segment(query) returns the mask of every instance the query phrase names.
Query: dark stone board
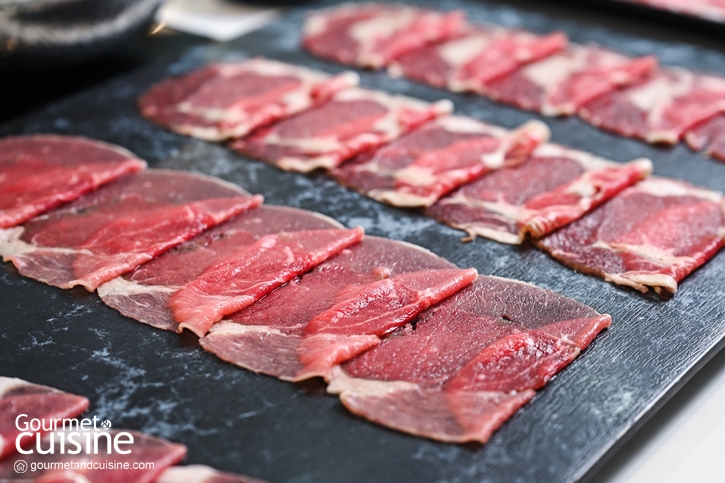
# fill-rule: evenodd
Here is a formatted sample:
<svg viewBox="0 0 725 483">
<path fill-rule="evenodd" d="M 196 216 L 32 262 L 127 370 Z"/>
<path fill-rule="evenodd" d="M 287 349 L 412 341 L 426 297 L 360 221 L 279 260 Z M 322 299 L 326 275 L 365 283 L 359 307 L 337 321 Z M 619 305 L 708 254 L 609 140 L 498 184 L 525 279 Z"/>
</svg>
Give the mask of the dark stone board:
<svg viewBox="0 0 725 483">
<path fill-rule="evenodd" d="M 344 68 L 312 58 L 297 48 L 304 9 L 294 7 L 279 23 L 233 42 L 190 50 L 182 57 L 116 79 L 1 127 L 0 134 L 51 132 L 84 135 L 124 145 L 155 166 L 199 171 L 222 177 L 266 196 L 266 202 L 320 211 L 349 226 L 362 225 L 368 233 L 421 244 L 462 267 L 475 266 L 481 273 L 520 279 L 568 295 L 612 316 L 615 322 L 578 359 L 556 377 L 500 429 L 486 446 L 441 444 L 388 430 L 349 415 L 319 382 L 295 385 L 238 369 L 201 350 L 194 338 L 159 331 L 125 318 L 82 289 L 60 290 L 20 277 L 8 263 L 0 271 L 0 373 L 86 395 L 92 400 L 91 414 L 112 420 L 114 427 L 134 428 L 188 445 L 188 463 L 201 463 L 278 482 L 386 481 L 449 482 L 538 482 L 571 481 L 585 478 L 725 343 L 725 253 L 721 253 L 682 283 L 679 292 L 669 300 L 642 294 L 570 270 L 531 246 L 513 247 L 482 239 L 461 244 L 462 234 L 413 211 L 384 206 L 342 187 L 323 174 L 302 175 L 282 172 L 257 161 L 247 160 L 218 145 L 175 135 L 148 123 L 136 111 L 135 98 L 153 83 L 213 60 L 262 55 L 336 72 Z M 689 33 L 670 32 L 596 11 L 554 3 L 449 1 L 428 3 L 439 8 L 464 8 L 472 18 L 543 32 L 560 28 L 576 42 L 596 41 L 634 55 L 656 53 L 665 63 L 725 73 L 725 44 Z M 675 177 L 713 189 L 725 189 L 725 165 L 693 153 L 683 146 L 664 149 L 610 135 L 575 119 L 547 120 L 556 141 L 620 161 L 645 156 L 653 158 L 656 174 Z M 362 73 L 362 85 L 429 99 L 452 98 L 458 112 L 511 128 L 536 116 L 474 96 L 456 95 L 373 72 Z"/>
</svg>

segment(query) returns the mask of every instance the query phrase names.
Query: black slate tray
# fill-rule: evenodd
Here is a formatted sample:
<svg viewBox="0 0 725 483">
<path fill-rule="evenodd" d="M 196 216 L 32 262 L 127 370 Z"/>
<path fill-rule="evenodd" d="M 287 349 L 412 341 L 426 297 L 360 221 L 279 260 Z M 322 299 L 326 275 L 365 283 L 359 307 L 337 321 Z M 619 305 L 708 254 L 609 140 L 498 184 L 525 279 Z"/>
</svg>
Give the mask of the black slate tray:
<svg viewBox="0 0 725 483">
<path fill-rule="evenodd" d="M 211 173 L 265 195 L 267 202 L 320 211 L 350 226 L 363 225 L 368 233 L 418 243 L 462 266 L 475 266 L 481 273 L 521 279 L 577 299 L 613 316 L 614 325 L 495 434 L 486 446 L 442 444 L 390 431 L 352 416 L 317 382 L 294 385 L 238 369 L 201 350 L 193 337 L 162 332 L 124 318 L 82 289 L 60 290 L 20 277 L 8 263 L 0 271 L 0 375 L 16 376 L 90 397 L 93 415 L 112 420 L 114 427 L 134 428 L 188 445 L 188 463 L 201 463 L 278 482 L 388 481 L 445 482 L 549 482 L 585 479 L 725 343 L 725 253 L 721 253 L 685 281 L 674 298 L 665 301 L 573 272 L 530 246 L 513 247 L 481 239 L 469 244 L 460 243 L 461 234 L 412 211 L 387 207 L 341 187 L 323 174 L 303 175 L 281 172 L 262 163 L 244 159 L 221 146 L 176 135 L 145 122 L 137 113 L 134 99 L 153 83 L 213 60 L 263 55 L 338 73 L 342 67 L 311 58 L 297 48 L 303 8 L 296 8 L 273 26 L 228 44 L 192 49 L 185 56 L 117 79 L 1 127 L 0 135 L 39 132 L 80 134 L 120 144 L 150 161 L 151 165 Z M 644 26 L 605 13 L 553 3 L 450 0 L 443 2 L 420 2 L 441 8 L 464 8 L 472 18 L 543 32 L 561 28 L 576 42 L 596 41 L 634 55 L 656 53 L 663 62 L 725 73 L 725 44 L 721 41 Z M 556 141 L 620 161 L 647 155 L 654 160 L 656 174 L 683 179 L 713 189 L 725 189 L 725 165 L 690 152 L 683 146 L 665 150 L 609 135 L 575 118 L 548 121 Z M 462 96 L 374 73 L 362 73 L 362 85 L 434 100 L 446 96 L 454 101 L 458 112 L 511 128 L 536 116 L 474 96 Z"/>
</svg>

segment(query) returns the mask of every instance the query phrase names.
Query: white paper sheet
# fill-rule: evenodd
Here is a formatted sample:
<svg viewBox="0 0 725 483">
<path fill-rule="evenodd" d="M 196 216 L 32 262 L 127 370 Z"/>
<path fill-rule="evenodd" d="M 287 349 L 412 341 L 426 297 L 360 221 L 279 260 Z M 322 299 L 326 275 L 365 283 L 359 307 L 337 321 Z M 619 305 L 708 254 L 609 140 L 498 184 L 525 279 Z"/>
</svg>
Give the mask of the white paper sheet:
<svg viewBox="0 0 725 483">
<path fill-rule="evenodd" d="M 225 42 L 265 26 L 274 21 L 280 13 L 279 9 L 246 5 L 242 3 L 225 0 L 168 0 L 157 14 L 156 21 L 171 29 L 206 37 L 221 42 Z"/>
</svg>

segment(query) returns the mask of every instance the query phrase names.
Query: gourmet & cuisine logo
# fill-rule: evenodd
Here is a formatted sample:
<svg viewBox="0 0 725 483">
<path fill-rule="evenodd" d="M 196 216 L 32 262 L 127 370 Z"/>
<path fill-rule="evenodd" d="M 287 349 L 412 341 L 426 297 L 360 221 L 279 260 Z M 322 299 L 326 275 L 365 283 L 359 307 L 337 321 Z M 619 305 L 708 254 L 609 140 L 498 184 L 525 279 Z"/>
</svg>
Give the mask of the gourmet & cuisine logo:
<svg viewBox="0 0 725 483">
<path fill-rule="evenodd" d="M 31 418 L 26 414 L 19 414 L 15 420 L 15 425 L 19 433 L 15 440 L 16 449 L 20 455 L 30 455 L 36 453 L 42 455 L 79 455 L 118 454 L 123 455 L 130 454 L 134 439 L 131 433 L 124 431 L 110 431 L 112 424 L 108 419 L 101 420 L 97 417 L 77 419 L 73 418 L 58 418 L 54 419 L 38 418 Z"/>
</svg>

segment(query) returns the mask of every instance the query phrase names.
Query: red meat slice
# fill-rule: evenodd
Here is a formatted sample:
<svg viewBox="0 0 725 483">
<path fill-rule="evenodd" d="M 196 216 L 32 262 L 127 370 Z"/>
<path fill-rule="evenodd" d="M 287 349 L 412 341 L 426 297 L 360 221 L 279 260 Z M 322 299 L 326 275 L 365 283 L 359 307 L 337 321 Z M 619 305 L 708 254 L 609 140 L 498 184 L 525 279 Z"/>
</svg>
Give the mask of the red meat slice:
<svg viewBox="0 0 725 483">
<path fill-rule="evenodd" d="M 514 71 L 523 65 L 549 56 L 565 48 L 567 44 L 566 35 L 559 33 L 539 36 L 532 33 L 493 27 L 469 26 L 463 34 L 443 43 L 421 47 L 397 58 L 390 68 L 391 76 L 402 76 L 456 92 L 471 91 L 482 93 L 487 91 L 487 84 Z"/>
<path fill-rule="evenodd" d="M 247 476 L 221 472 L 209 467 L 201 465 L 193 465 L 189 466 L 183 466 L 168 468 L 158 479 L 155 483 L 267 483 L 263 480 L 252 478 Z"/>
<path fill-rule="evenodd" d="M 354 413 L 380 424 L 417 435 L 450 442 L 486 441 L 498 427 L 533 396 L 534 392 L 577 356 L 601 331 L 610 325 L 612 318 L 566 297 L 520 282 L 493 277 L 480 277 L 476 282 L 421 315 L 414 324 L 401 328 L 375 347 L 335 369 L 327 391 L 339 395 L 344 405 Z"/>
<path fill-rule="evenodd" d="M 423 309 L 468 284 L 475 276 L 475 270 L 459 270 L 449 262 L 419 247 L 396 241 L 368 237 L 361 243 L 337 255 L 307 274 L 270 293 L 267 297 L 227 318 L 213 327 L 208 335 L 200 340 L 202 347 L 223 359 L 256 372 L 260 372 L 288 380 L 298 380 L 319 375 L 325 377 L 332 366 L 378 343 L 382 334 L 404 324 Z"/>
<path fill-rule="evenodd" d="M 522 242 L 528 234 L 537 238 L 573 221 L 629 186 L 648 176 L 652 169 L 650 160 L 640 159 L 624 164 L 619 164 L 579 151 L 548 143 L 537 147 L 528 160 L 517 167 L 498 170 L 457 190 L 428 209 L 427 213 L 438 220 L 469 233 L 471 239 L 478 235 L 506 243 L 518 244 Z"/>
<path fill-rule="evenodd" d="M 277 287 L 306 272 L 348 247 L 360 242 L 365 234 L 361 227 L 350 230 L 338 229 L 312 230 L 266 235 L 250 245 L 244 246 L 208 268 L 197 278 L 188 283 L 169 298 L 169 305 L 180 330 L 187 328 L 201 337 L 207 333 L 211 326 L 225 315 L 231 314 L 248 306 Z"/>
<path fill-rule="evenodd" d="M 379 201 L 399 206 L 430 206 L 442 196 L 456 188 L 491 171 L 507 166 L 515 166 L 522 162 L 536 146 L 549 139 L 550 132 L 546 125 L 537 121 L 530 121 L 513 132 L 468 118 L 456 116 L 445 116 L 432 121 L 373 153 L 365 153 L 331 172 L 339 182 L 356 189 Z"/>
<path fill-rule="evenodd" d="M 725 115 L 720 115 L 696 126 L 686 133 L 685 138 L 688 144 L 693 150 L 697 151 L 705 149 L 707 154 L 718 159 L 725 161 Z"/>
<path fill-rule="evenodd" d="M 232 147 L 243 154 L 269 162 L 284 170 L 307 172 L 320 168 L 333 168 L 362 151 L 376 148 L 399 137 L 406 132 L 438 116 L 452 111 L 452 103 L 446 100 L 430 104 L 422 101 L 404 96 L 387 94 L 383 92 L 352 88 L 336 94 L 325 104 L 281 121 L 273 126 L 258 131 L 249 137 L 232 142 Z"/>
<path fill-rule="evenodd" d="M 653 177 L 627 189 L 608 202 L 581 219 L 541 240 L 539 246 L 564 263 L 578 270 L 598 275 L 609 281 L 645 292 L 651 287 L 659 293 L 663 290 L 673 293 L 678 289 L 678 282 L 712 257 L 725 243 L 725 201 L 722 194 L 689 185 L 681 181 Z"/>
<path fill-rule="evenodd" d="M 169 467 L 183 460 L 186 454 L 186 447 L 133 431 L 121 430 L 107 430 L 99 433 L 79 431 L 72 438 L 81 445 L 81 452 L 75 455 L 67 453 L 59 454 L 61 441 L 68 441 L 68 430 L 45 435 L 41 444 L 41 448 L 48 448 L 51 444 L 50 437 L 54 437 L 55 454 L 40 454 L 36 451 L 31 455 L 23 455 L 23 460 L 29 465 L 36 465 L 40 469 L 32 473 L 18 474 L 13 467 L 14 461 L 10 460 L 0 463 L 0 481 L 7 482 L 17 481 L 27 482 L 30 474 L 32 483 L 153 483 Z M 113 449 L 109 455 L 106 450 L 109 438 L 112 442 L 119 432 L 128 433 L 120 436 L 122 442 L 133 439 L 133 443 L 120 445 L 121 450 L 131 452 L 123 455 Z M 87 451 L 86 440 L 89 436 L 93 448 L 93 438 L 97 436 L 99 450 L 97 455 Z M 73 443 L 64 442 L 66 448 L 74 449 Z M 57 468 L 62 465 L 70 468 Z M 143 463 L 138 466 L 133 463 Z"/>
<path fill-rule="evenodd" d="M 86 411 L 89 406 L 89 402 L 87 398 L 63 392 L 49 387 L 33 384 L 20 379 L 0 376 L 0 460 L 16 452 L 16 439 L 21 432 L 17 427 L 16 420 L 20 415 L 25 414 L 26 418 L 21 418 L 21 422 L 29 422 L 34 419 L 42 420 L 44 423 L 39 432 L 45 432 L 42 427 L 49 428 L 55 419 L 74 418 Z"/>
<path fill-rule="evenodd" d="M 688 129 L 725 111 L 725 78 L 691 72 L 680 68 L 658 69 L 642 81 L 625 89 L 612 92 L 584 105 L 580 110 L 580 115 L 594 125 L 625 136 L 639 138 L 651 143 L 676 144 Z"/>
<path fill-rule="evenodd" d="M 303 336 L 299 350 L 299 359 L 303 366 L 294 379 L 301 380 L 317 376 L 328 379 L 333 368 L 378 343 L 381 337 L 411 320 L 423 311 L 457 292 L 477 278 L 476 269 L 463 270 L 458 268 L 433 270 L 402 274 L 355 289 L 347 288 L 338 298 L 335 305 L 314 317 L 303 329 Z"/>
<path fill-rule="evenodd" d="M 46 135 L 29 135 L 0 138 L 0 228 L 8 228 L 25 222 L 38 215 L 67 202 L 75 200 L 82 195 L 124 175 L 136 172 L 146 167 L 146 163 L 123 148 L 102 142 L 74 136 Z"/>
<path fill-rule="evenodd" d="M 61 288 L 69 288 L 80 284 L 92 292 L 101 284 L 129 271 L 213 226 L 260 204 L 262 200 L 260 196 L 252 197 L 238 187 L 215 178 L 176 171 L 147 170 L 105 186 L 63 207 L 36 218 L 23 226 L 0 231 L 0 254 L 17 267 L 21 274 Z"/>
<path fill-rule="evenodd" d="M 457 11 L 444 13 L 399 5 L 388 5 L 373 3 L 347 4 L 315 12 L 306 19 L 302 43 L 304 48 L 317 56 L 356 66 L 378 68 L 385 66 L 393 59 L 413 49 L 429 43 L 446 39 L 458 32 L 464 26 L 464 14 Z"/>
<path fill-rule="evenodd" d="M 307 68 L 266 59 L 257 58 L 241 62 L 212 64 L 183 76 L 164 81 L 154 86 L 138 100 L 142 115 L 179 133 L 207 140 L 218 140 L 243 136 L 255 129 L 304 110 L 324 101 L 337 91 L 357 84 L 359 76 L 350 72 L 334 77 Z"/>
<path fill-rule="evenodd" d="M 570 44 L 568 48 L 545 59 L 528 65 L 509 75 L 487 84 L 486 92 L 493 99 L 518 106 L 524 109 L 536 111 L 548 116 L 573 115 L 582 105 L 614 90 L 634 83 L 640 80 L 657 67 L 657 59 L 652 56 L 635 59 L 631 59 L 619 53 L 601 48 L 595 45 L 582 45 Z"/>
<path fill-rule="evenodd" d="M 180 330 L 168 304 L 171 296 L 187 284 L 203 274 L 211 266 L 223 260 L 243 246 L 248 246 L 263 236 L 276 233 L 335 228 L 342 227 L 333 220 L 316 213 L 292 208 L 266 205 L 250 211 L 207 231 L 133 270 L 98 287 L 98 294 L 106 304 L 118 310 L 124 315 L 158 328 L 175 331 Z"/>
</svg>

